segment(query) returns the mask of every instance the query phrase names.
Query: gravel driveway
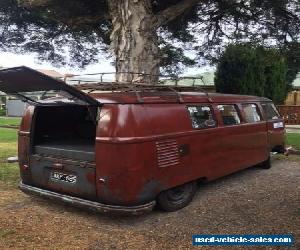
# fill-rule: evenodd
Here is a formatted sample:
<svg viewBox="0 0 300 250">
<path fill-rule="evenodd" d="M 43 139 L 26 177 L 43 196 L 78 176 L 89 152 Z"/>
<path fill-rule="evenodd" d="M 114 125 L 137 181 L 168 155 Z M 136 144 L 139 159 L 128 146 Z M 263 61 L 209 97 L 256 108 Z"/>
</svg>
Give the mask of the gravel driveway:
<svg viewBox="0 0 300 250">
<path fill-rule="evenodd" d="M 300 249 L 300 159 L 292 158 L 288 160 L 275 160 L 271 170 L 264 170 L 254 167 L 205 185 L 201 186 L 192 204 L 185 209 L 172 213 L 157 211 L 138 217 L 110 217 L 106 215 L 93 214 L 73 208 L 24 195 L 16 189 L 0 189 L 0 249 L 16 248 L 25 249 L 144 249 L 187 249 L 198 248 L 191 245 L 191 238 L 193 234 L 283 234 L 292 233 L 297 241 L 297 245 L 291 249 Z M 281 249 L 283 248 L 258 248 L 256 249 Z M 213 249 L 208 247 L 200 249 Z"/>
</svg>

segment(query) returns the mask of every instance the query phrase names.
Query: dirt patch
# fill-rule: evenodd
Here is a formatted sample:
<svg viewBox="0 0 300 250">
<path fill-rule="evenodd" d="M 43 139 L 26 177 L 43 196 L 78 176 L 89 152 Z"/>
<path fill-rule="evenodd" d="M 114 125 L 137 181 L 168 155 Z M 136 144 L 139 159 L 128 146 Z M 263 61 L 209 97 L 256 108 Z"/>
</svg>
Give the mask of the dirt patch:
<svg viewBox="0 0 300 250">
<path fill-rule="evenodd" d="M 205 185 L 201 186 L 192 204 L 186 208 L 173 213 L 164 213 L 157 210 L 145 215 L 136 217 L 117 217 L 91 213 L 22 194 L 16 188 L 0 191 L 0 249 L 153 249 L 186 249 L 193 248 L 191 244 L 191 238 L 193 234 L 260 234 L 292 233 L 298 242 L 294 249 L 300 249 L 300 208 L 300 162 L 292 160 L 288 161 L 276 160 L 271 170 L 262 170 L 258 168 L 252 168 Z M 281 249 L 272 247 L 267 249 Z"/>
</svg>

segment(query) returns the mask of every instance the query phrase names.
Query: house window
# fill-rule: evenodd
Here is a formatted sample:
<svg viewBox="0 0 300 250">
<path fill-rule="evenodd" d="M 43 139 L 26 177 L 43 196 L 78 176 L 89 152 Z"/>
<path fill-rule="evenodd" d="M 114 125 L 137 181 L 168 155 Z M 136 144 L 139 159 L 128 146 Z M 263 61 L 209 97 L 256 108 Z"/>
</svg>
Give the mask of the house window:
<svg viewBox="0 0 300 250">
<path fill-rule="evenodd" d="M 273 103 L 263 103 L 261 104 L 265 114 L 265 116 L 267 119 L 268 120 L 276 120 L 280 118 L 280 115 L 275 106 Z"/>
<path fill-rule="evenodd" d="M 223 121 L 223 122 L 225 126 L 236 125 L 241 124 L 241 120 L 239 114 L 235 105 L 218 105 L 218 110 L 220 111 Z"/>
<path fill-rule="evenodd" d="M 206 106 L 202 105 L 200 106 L 190 106 L 186 108 L 188 109 L 191 119 L 192 123 L 192 127 L 196 129 L 210 128 L 216 126 L 216 121 L 215 121 L 212 109 L 210 106 Z"/>
<path fill-rule="evenodd" d="M 262 120 L 260 115 L 259 113 L 258 106 L 255 104 L 244 104 L 242 105 L 245 116 L 245 119 L 247 123 L 253 123 L 260 122 Z"/>
</svg>

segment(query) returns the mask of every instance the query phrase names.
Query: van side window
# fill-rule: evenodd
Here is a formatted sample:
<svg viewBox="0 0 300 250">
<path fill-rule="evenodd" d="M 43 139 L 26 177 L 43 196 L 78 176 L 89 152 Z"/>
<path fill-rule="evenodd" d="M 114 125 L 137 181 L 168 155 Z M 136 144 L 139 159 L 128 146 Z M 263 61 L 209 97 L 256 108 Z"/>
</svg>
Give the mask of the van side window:
<svg viewBox="0 0 300 250">
<path fill-rule="evenodd" d="M 216 121 L 215 121 L 212 109 L 210 106 L 206 106 L 203 105 L 199 106 L 188 106 L 187 108 L 189 112 L 191 119 L 193 128 L 198 129 L 214 127 L 216 126 Z"/>
<path fill-rule="evenodd" d="M 227 126 L 241 124 L 241 120 L 239 116 L 239 114 L 235 106 L 236 105 L 218 105 L 218 110 L 220 111 L 223 121 L 224 125 Z"/>
<path fill-rule="evenodd" d="M 262 120 L 259 112 L 258 106 L 255 104 L 242 104 L 243 110 L 245 115 L 245 119 L 247 123 L 253 123 L 260 122 Z"/>
<path fill-rule="evenodd" d="M 280 115 L 275 106 L 273 103 L 263 103 L 261 104 L 264 111 L 265 115 L 268 121 L 269 120 L 275 120 L 280 118 Z"/>
</svg>

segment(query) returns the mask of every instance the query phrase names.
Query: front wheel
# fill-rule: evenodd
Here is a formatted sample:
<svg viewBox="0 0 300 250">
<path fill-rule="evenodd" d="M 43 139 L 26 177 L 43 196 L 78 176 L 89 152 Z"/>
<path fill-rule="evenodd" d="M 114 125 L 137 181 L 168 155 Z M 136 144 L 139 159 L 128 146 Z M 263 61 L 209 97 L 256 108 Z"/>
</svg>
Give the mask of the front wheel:
<svg viewBox="0 0 300 250">
<path fill-rule="evenodd" d="M 196 182 L 192 182 L 176 187 L 172 188 L 168 190 L 161 192 L 158 197 L 157 200 L 159 206 L 162 210 L 170 212 L 176 211 L 188 205 L 192 200 L 195 194 L 197 189 L 197 185 Z"/>
</svg>

